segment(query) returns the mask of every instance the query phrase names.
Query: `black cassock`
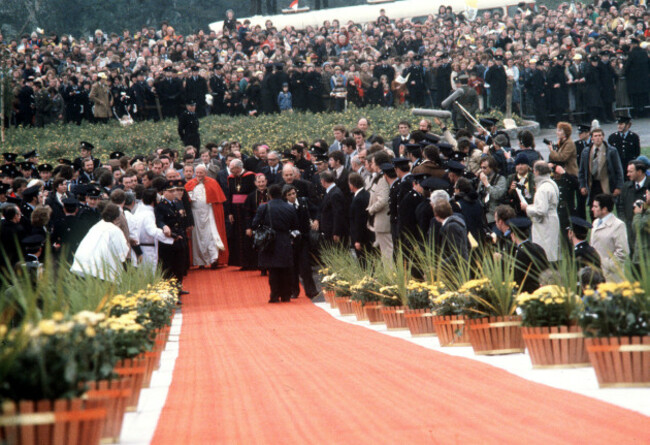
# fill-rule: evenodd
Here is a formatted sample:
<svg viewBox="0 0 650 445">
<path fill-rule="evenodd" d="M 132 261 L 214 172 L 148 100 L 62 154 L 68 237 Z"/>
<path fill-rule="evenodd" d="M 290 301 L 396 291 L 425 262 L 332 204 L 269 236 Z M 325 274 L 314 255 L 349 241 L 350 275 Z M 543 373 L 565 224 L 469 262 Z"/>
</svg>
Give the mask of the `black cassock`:
<svg viewBox="0 0 650 445">
<path fill-rule="evenodd" d="M 255 183 L 255 174 L 252 172 L 245 172 L 240 176 L 236 177 L 232 174 L 228 176 L 228 196 L 226 212 L 228 216 L 232 215 L 234 219 L 232 226 L 232 230 L 228 239 L 228 243 L 230 250 L 229 265 L 247 268 L 257 268 L 257 256 L 252 246 L 252 239 L 246 235 L 247 212 L 246 201 L 249 194 L 256 190 Z"/>
</svg>

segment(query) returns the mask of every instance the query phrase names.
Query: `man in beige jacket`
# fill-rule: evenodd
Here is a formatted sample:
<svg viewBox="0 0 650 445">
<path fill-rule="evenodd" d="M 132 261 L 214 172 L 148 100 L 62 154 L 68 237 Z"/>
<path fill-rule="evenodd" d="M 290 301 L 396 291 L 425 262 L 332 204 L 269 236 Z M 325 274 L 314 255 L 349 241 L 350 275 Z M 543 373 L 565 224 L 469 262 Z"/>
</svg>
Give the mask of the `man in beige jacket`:
<svg viewBox="0 0 650 445">
<path fill-rule="evenodd" d="M 590 241 L 590 245 L 597 251 L 601 259 L 602 269 L 605 277 L 607 281 L 620 282 L 624 280 L 623 271 L 625 258 L 629 256 L 629 248 L 625 223 L 612 213 L 614 206 L 614 199 L 612 195 L 600 194 L 594 197 L 592 207 L 592 211 L 594 215 L 593 227 Z"/>
</svg>

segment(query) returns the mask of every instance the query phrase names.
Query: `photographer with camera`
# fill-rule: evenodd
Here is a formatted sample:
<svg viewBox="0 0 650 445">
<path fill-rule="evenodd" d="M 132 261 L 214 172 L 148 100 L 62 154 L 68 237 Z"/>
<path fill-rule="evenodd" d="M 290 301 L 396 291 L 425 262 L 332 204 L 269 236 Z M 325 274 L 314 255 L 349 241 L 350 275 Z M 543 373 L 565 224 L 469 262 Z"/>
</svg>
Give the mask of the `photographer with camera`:
<svg viewBox="0 0 650 445">
<path fill-rule="evenodd" d="M 620 197 L 617 203 L 617 215 L 626 223 L 630 251 L 635 251 L 635 238 L 637 234 L 633 227 L 633 221 L 637 208 L 636 203 L 645 201 L 646 191 L 650 186 L 650 180 L 646 173 L 646 163 L 639 161 L 634 161 L 627 164 L 627 176 L 629 180 L 623 185 Z"/>
<path fill-rule="evenodd" d="M 520 193 L 528 204 L 532 204 L 535 191 L 535 182 L 533 173 L 528 161 L 528 157 L 523 153 L 519 153 L 515 159 L 515 172 L 507 178 L 508 188 L 504 203 L 510 205 L 515 211 L 517 217 L 525 217 L 526 213 L 520 206 L 521 200 Z"/>
<path fill-rule="evenodd" d="M 633 262 L 638 268 L 642 261 L 647 263 L 650 253 L 650 190 L 645 189 L 644 199 L 640 199 L 634 202 L 634 216 L 632 224 L 633 233 L 636 235 L 635 237 L 633 257 Z"/>
</svg>

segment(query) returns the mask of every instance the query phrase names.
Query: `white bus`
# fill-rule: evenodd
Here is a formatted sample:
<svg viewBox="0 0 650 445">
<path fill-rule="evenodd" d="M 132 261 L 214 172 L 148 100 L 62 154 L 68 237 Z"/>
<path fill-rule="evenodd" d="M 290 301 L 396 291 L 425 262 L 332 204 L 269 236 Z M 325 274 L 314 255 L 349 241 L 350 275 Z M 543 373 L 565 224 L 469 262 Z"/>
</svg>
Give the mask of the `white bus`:
<svg viewBox="0 0 650 445">
<path fill-rule="evenodd" d="M 250 17 L 237 18 L 241 22 L 248 19 L 253 27 L 259 24 L 263 29 L 266 21 L 270 20 L 277 29 L 292 26 L 298 29 L 303 29 L 308 26 L 319 27 L 327 20 L 332 21 L 336 19 L 343 25 L 349 20 L 359 23 L 375 21 L 380 14 L 380 9 L 385 9 L 387 15 L 390 19 L 407 18 L 416 18 L 425 17 L 430 14 L 437 14 L 440 6 L 451 6 L 453 11 L 457 13 L 468 10 L 468 4 L 475 4 L 479 16 L 485 11 L 501 10 L 502 14 L 512 16 L 516 14 L 519 2 L 514 0 L 399 0 L 378 3 L 374 1 L 362 5 L 316 10 L 308 10 L 304 12 L 294 12 L 268 16 L 258 15 Z M 218 32 L 223 29 L 223 20 L 209 24 L 211 29 Z M 535 1 L 526 1 L 527 5 L 533 6 Z"/>
</svg>

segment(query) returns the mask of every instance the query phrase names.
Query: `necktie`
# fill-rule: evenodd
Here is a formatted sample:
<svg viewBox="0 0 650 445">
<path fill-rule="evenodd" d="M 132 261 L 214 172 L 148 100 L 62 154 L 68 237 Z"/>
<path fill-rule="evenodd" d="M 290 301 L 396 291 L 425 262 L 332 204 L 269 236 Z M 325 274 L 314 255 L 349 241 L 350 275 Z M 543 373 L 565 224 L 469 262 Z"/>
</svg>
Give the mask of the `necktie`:
<svg viewBox="0 0 650 445">
<path fill-rule="evenodd" d="M 598 158 L 598 147 L 595 147 L 593 158 L 592 162 L 591 169 L 592 176 L 598 176 L 598 165 L 599 167 Z"/>
<path fill-rule="evenodd" d="M 639 190 L 640 188 L 640 186 L 637 182 L 635 185 L 636 190 Z"/>
</svg>

